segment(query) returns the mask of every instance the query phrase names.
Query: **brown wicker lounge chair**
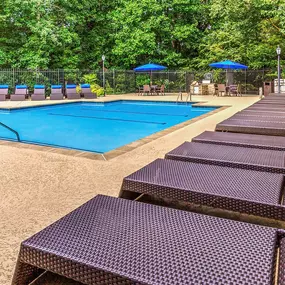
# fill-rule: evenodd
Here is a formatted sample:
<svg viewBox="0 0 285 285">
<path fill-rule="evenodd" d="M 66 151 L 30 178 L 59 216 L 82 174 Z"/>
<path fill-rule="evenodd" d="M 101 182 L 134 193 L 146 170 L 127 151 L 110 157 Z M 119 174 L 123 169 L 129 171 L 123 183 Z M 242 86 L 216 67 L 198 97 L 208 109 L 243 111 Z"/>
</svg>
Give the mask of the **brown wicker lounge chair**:
<svg viewBox="0 0 285 285">
<path fill-rule="evenodd" d="M 285 151 L 285 137 L 275 136 L 258 135 L 250 134 L 237 133 L 223 132 L 214 132 L 206 131 L 198 136 L 192 139 L 192 142 L 203 143 L 209 143 L 221 145 L 226 145 L 246 147 L 263 149 L 280 150 Z"/>
<path fill-rule="evenodd" d="M 76 86 L 75 84 L 67 84 L 66 87 L 66 93 L 67 99 L 73 100 L 76 99 L 80 99 L 81 97 L 80 93 L 77 93 Z"/>
<path fill-rule="evenodd" d="M 281 96 L 285 97 L 285 93 L 270 93 L 268 97 L 283 97 Z"/>
<path fill-rule="evenodd" d="M 166 154 L 165 158 L 169 159 L 216 165 L 247 169 L 277 173 L 281 173 L 285 174 L 285 151 L 279 151 L 263 149 L 239 147 L 223 145 L 208 144 L 204 143 L 186 142 L 180 146 Z"/>
<path fill-rule="evenodd" d="M 0 101 L 5 101 L 8 95 L 8 91 L 9 87 L 8 85 L 0 85 Z"/>
<path fill-rule="evenodd" d="M 284 182 L 284 176 L 281 174 L 277 174 L 212 165 L 170 160 L 166 160 L 158 159 L 141 169 L 125 178 L 121 187 L 120 197 L 128 199 L 132 199 L 142 194 L 145 194 L 154 198 L 158 197 L 169 201 L 173 201 L 177 206 L 177 201 L 205 205 L 216 208 L 240 212 L 274 219 L 285 220 L 285 207 L 280 202 L 280 198 L 283 192 Z"/>
<path fill-rule="evenodd" d="M 96 93 L 92 93 L 91 90 L 90 84 L 82 84 L 81 87 L 81 92 L 83 95 L 85 99 L 95 99 L 97 98 L 97 94 Z"/>
<path fill-rule="evenodd" d="M 262 98 L 261 102 L 262 101 L 285 101 L 285 96 L 269 96 Z"/>
<path fill-rule="evenodd" d="M 250 113 L 254 114 L 252 113 L 261 114 L 274 114 L 283 115 L 285 112 L 285 110 L 280 110 L 276 111 L 276 110 L 271 111 L 273 110 L 259 109 L 254 109 L 248 108 L 241 111 L 244 113 Z"/>
<path fill-rule="evenodd" d="M 249 120 L 239 119 L 241 120 L 228 119 L 216 125 L 216 131 L 233 132 L 238 133 L 257 134 L 261 135 L 280 136 L 285 136 L 285 123 L 278 123 L 275 121 L 266 121 L 261 118 L 262 119 L 258 121 L 256 120 Z"/>
<path fill-rule="evenodd" d="M 275 104 L 255 104 L 251 106 L 246 109 L 247 110 L 263 110 L 278 111 L 280 110 L 281 111 L 285 110 L 285 106 L 279 106 Z"/>
<path fill-rule="evenodd" d="M 276 117 L 284 118 L 285 116 L 285 112 L 275 112 L 271 111 L 255 110 L 243 110 L 243 111 L 236 113 L 236 115 L 248 117 L 249 120 L 253 115 L 253 117 L 256 116 L 260 117 L 261 120 L 264 120 L 264 118 L 271 117 L 273 117 L 278 118 Z"/>
<path fill-rule="evenodd" d="M 253 105 L 253 106 L 268 105 L 276 105 L 282 107 L 284 107 L 285 103 L 285 99 L 284 101 L 282 100 L 262 100 L 258 102 Z"/>
<path fill-rule="evenodd" d="M 10 96 L 10 100 L 13 101 L 23 101 L 25 100 L 28 93 L 28 89 L 26 85 L 16 85 L 15 92 L 15 94 L 11 94 Z"/>
<path fill-rule="evenodd" d="M 38 100 L 36 101 L 44 100 L 46 99 L 45 94 L 45 86 L 43 85 L 35 85 L 34 88 L 34 94 L 31 95 L 31 100 Z"/>
<path fill-rule="evenodd" d="M 63 100 L 62 85 L 52 85 L 51 88 L 50 100 Z"/>
<path fill-rule="evenodd" d="M 285 117 L 281 115 L 282 116 L 278 116 L 278 113 L 275 117 L 273 113 L 268 114 L 266 118 L 266 116 L 260 117 L 259 114 L 249 116 L 245 114 L 242 114 L 238 113 L 229 118 L 231 120 L 246 120 L 251 121 L 268 122 L 276 122 L 276 124 L 280 124 L 285 123 Z"/>
<path fill-rule="evenodd" d="M 281 243 L 281 255 L 280 264 L 284 265 L 282 232 L 277 229 L 228 220 L 121 199 L 103 196 L 99 195 L 82 206 L 30 238 L 22 242 L 17 265 L 12 285 L 23 285 L 28 284 L 46 270 L 82 283 L 86 285 L 132 285 L 152 285 L 173 284 L 178 285 L 195 284 L 230 284 L 235 285 L 248 284 L 271 285 L 276 267 L 276 249 Z M 281 265 L 280 272 L 284 269 Z"/>
</svg>

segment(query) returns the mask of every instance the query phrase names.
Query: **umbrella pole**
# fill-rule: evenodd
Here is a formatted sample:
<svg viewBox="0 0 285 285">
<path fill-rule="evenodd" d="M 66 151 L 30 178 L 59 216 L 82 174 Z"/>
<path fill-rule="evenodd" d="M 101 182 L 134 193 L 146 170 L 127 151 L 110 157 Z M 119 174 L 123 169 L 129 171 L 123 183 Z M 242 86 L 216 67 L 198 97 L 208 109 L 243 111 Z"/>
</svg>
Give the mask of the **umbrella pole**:
<svg viewBox="0 0 285 285">
<path fill-rule="evenodd" d="M 150 84 L 152 87 L 152 71 L 151 69 L 150 76 Z"/>
</svg>

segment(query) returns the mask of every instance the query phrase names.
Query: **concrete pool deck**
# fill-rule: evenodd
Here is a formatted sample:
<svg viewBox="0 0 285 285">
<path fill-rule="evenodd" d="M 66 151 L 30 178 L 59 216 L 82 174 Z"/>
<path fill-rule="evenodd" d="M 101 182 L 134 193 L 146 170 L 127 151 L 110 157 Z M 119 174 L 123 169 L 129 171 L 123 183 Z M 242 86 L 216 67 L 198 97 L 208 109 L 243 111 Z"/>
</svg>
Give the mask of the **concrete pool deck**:
<svg viewBox="0 0 285 285">
<path fill-rule="evenodd" d="M 201 105 L 222 106 L 231 106 L 218 112 L 142 145 L 107 161 L 90 159 L 86 157 L 65 155 L 61 153 L 46 151 L 40 151 L 34 148 L 14 146 L 0 140 L 0 163 L 1 167 L 0 180 L 0 195 L 1 199 L 0 210 L 0 285 L 9 284 L 12 276 L 21 241 L 29 237 L 98 194 L 118 196 L 122 181 L 124 177 L 139 169 L 157 158 L 163 158 L 164 154 L 188 140 L 206 130 L 214 130 L 216 124 L 259 100 L 259 97 L 229 97 L 193 96 L 192 101 L 206 102 Z M 176 96 L 154 96 L 115 95 L 93 100 L 97 102 L 120 99 L 176 101 Z M 30 106 L 41 104 L 60 103 L 60 101 L 47 101 L 38 102 L 34 101 L 14 102 L 0 102 L 0 108 L 8 108 Z"/>
</svg>

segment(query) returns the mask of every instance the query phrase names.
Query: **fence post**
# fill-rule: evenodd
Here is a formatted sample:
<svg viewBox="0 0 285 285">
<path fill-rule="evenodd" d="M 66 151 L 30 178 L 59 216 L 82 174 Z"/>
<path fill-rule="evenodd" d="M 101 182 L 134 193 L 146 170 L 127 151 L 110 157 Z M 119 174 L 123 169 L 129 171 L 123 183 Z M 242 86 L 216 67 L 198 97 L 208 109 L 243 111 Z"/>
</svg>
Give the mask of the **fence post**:
<svg viewBox="0 0 285 285">
<path fill-rule="evenodd" d="M 245 68 L 245 96 L 247 93 L 247 71 Z"/>
<path fill-rule="evenodd" d="M 168 91 L 169 92 L 170 83 L 169 76 L 169 70 L 168 73 L 168 89 L 167 87 Z"/>
<path fill-rule="evenodd" d="M 113 84 L 114 94 L 116 94 L 116 88 L 115 81 L 116 83 L 115 78 L 115 69 L 113 69 Z"/>
<path fill-rule="evenodd" d="M 187 73 L 185 70 L 185 91 L 187 94 Z"/>
<path fill-rule="evenodd" d="M 15 86 L 15 71 L 14 67 L 12 71 L 13 77 L 13 89 Z"/>
</svg>

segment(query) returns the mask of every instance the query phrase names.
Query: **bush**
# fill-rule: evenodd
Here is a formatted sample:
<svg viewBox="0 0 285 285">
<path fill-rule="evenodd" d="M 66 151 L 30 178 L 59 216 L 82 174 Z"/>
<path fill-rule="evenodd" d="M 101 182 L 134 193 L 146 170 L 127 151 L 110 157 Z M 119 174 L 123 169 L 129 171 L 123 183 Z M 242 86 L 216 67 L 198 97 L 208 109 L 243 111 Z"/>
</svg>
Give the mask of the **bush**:
<svg viewBox="0 0 285 285">
<path fill-rule="evenodd" d="M 83 83 L 85 83 L 90 84 L 91 90 L 91 92 L 96 93 L 98 97 L 99 96 L 104 96 L 104 90 L 98 83 L 98 79 L 96 74 L 87 74 L 83 76 Z M 77 90 L 80 91 L 80 90 L 81 89 Z"/>
</svg>

